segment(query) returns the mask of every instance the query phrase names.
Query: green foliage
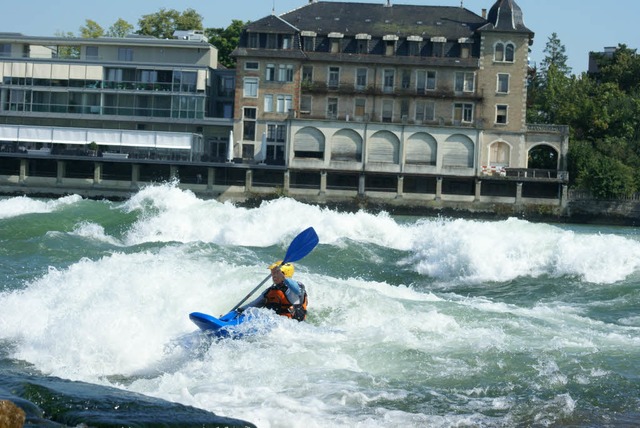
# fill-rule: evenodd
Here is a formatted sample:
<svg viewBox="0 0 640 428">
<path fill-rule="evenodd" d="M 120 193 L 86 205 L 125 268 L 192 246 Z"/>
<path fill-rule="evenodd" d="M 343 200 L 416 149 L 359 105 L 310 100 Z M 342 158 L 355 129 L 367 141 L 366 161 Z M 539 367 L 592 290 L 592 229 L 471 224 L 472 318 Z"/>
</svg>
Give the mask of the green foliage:
<svg viewBox="0 0 640 428">
<path fill-rule="evenodd" d="M 132 33 L 134 29 L 134 26 L 121 18 L 119 18 L 108 30 L 106 34 L 109 37 L 123 38 Z"/>
<path fill-rule="evenodd" d="M 161 8 L 158 12 L 151 14 L 145 15 L 138 20 L 139 29 L 136 34 L 152 36 L 159 38 L 166 39 L 173 38 L 173 33 L 177 30 L 203 30 L 202 21 L 204 18 L 192 9 L 188 9 L 181 13 L 173 9 L 168 10 Z"/>
<path fill-rule="evenodd" d="M 540 71 L 535 70 L 529 77 L 527 120 L 531 123 L 568 124 L 571 130 L 568 158 L 568 167 L 572 185 L 589 191 L 597 198 L 614 198 L 627 196 L 640 188 L 640 157 L 640 58 L 634 51 L 621 44 L 613 56 L 600 56 L 597 60 L 599 73 L 570 76 L 563 47 L 555 34 L 550 38 L 545 50 L 547 54 Z M 532 151 L 531 156 L 536 158 L 536 154 Z"/>
<path fill-rule="evenodd" d="M 234 49 L 238 46 L 242 29 L 242 28 L 250 22 L 244 22 L 240 20 L 232 20 L 232 23 L 226 28 L 209 28 L 204 32 L 210 43 L 218 49 L 218 62 L 228 68 L 235 68 L 235 60 L 231 55 Z"/>
<path fill-rule="evenodd" d="M 96 22 L 90 19 L 86 19 L 85 26 L 80 27 L 80 36 L 83 38 L 98 38 L 104 36 L 104 31 L 102 27 Z"/>
</svg>

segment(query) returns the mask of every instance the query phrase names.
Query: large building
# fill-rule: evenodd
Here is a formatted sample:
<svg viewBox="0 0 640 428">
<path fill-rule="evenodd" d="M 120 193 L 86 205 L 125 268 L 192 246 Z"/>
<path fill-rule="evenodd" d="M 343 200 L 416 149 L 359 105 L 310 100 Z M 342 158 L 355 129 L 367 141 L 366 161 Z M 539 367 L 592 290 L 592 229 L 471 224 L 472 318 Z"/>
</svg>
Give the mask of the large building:
<svg viewBox="0 0 640 428">
<path fill-rule="evenodd" d="M 566 179 L 567 128 L 560 126 L 527 126 L 526 117 L 528 53 L 535 34 L 525 25 L 522 10 L 513 0 L 498 0 L 479 15 L 462 7 L 395 5 L 391 1 L 372 3 L 313 1 L 280 16 L 270 15 L 246 25 L 234 54 L 237 60 L 234 123 L 234 157 L 285 165 L 291 170 L 290 185 L 326 189 L 357 188 L 361 195 L 375 190 L 435 194 L 437 199 L 444 193 L 478 198 L 485 192 L 508 195 L 514 194 L 557 198 Z M 523 181 L 494 183 L 482 189 L 479 180 L 492 174 L 528 178 Z M 539 158 L 554 161 L 545 165 L 546 184 L 533 179 Z"/>
<path fill-rule="evenodd" d="M 76 153 L 94 148 L 101 153 L 134 158 L 179 159 L 196 161 L 225 158 L 229 132 L 232 124 L 234 81 L 233 71 L 218 69 L 216 49 L 198 32 L 180 32 L 175 39 L 166 40 L 137 36 L 122 38 L 98 38 L 34 37 L 11 33 L 0 33 L 0 151 L 35 150 L 52 154 Z"/>
</svg>

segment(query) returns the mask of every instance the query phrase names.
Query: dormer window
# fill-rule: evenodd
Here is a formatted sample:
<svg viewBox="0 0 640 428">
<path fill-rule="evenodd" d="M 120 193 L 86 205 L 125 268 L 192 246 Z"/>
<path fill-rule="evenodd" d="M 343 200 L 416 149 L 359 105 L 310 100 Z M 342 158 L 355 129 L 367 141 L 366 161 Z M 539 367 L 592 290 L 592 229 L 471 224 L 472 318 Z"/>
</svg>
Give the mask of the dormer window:
<svg viewBox="0 0 640 428">
<path fill-rule="evenodd" d="M 385 44 L 385 55 L 387 56 L 391 56 L 395 55 L 397 40 L 398 42 L 398 36 L 394 35 L 386 35 L 382 37 Z"/>
<path fill-rule="evenodd" d="M 367 54 L 369 51 L 369 40 L 371 39 L 371 35 L 363 33 L 359 33 L 361 34 L 356 34 L 355 38 L 356 40 L 356 53 L 361 54 Z"/>
<path fill-rule="evenodd" d="M 275 34 L 267 34 L 267 41 L 266 48 L 269 49 L 277 49 L 277 35 Z"/>
<path fill-rule="evenodd" d="M 335 32 L 333 32 L 328 35 L 330 42 L 330 52 L 333 53 L 340 53 L 341 51 L 341 47 L 340 42 L 341 40 L 344 36 L 344 34 Z"/>
<path fill-rule="evenodd" d="M 444 55 L 444 48 L 446 41 L 446 37 L 433 37 L 429 40 L 433 43 L 433 47 L 432 56 L 437 57 L 443 57 Z"/>
<path fill-rule="evenodd" d="M 495 44 L 494 51 L 494 62 L 515 62 L 515 45 L 509 42 L 505 43 L 499 42 Z"/>
<path fill-rule="evenodd" d="M 282 38 L 282 43 L 281 45 L 283 50 L 287 50 L 292 48 L 292 36 L 290 35 L 283 35 Z"/>
<path fill-rule="evenodd" d="M 249 33 L 248 36 L 248 47 L 251 48 L 259 48 L 259 34 L 257 33 Z"/>
<path fill-rule="evenodd" d="M 301 33 L 303 46 L 303 50 L 306 51 L 310 52 L 315 51 L 315 46 L 317 33 L 310 31 L 302 31 Z"/>
<path fill-rule="evenodd" d="M 423 40 L 423 37 L 419 36 L 409 36 L 407 37 L 408 49 L 408 54 L 411 56 L 419 56 L 421 51 L 421 44 Z"/>
<path fill-rule="evenodd" d="M 470 56 L 471 48 L 473 41 L 473 39 L 465 37 L 463 38 L 458 39 L 458 42 L 461 46 L 460 54 L 460 58 L 469 58 Z"/>
</svg>

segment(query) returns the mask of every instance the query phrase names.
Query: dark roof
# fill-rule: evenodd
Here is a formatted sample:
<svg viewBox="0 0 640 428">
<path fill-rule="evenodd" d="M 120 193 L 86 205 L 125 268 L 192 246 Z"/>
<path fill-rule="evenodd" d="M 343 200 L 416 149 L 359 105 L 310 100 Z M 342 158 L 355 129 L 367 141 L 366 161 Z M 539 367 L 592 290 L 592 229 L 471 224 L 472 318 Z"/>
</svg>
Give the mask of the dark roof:
<svg viewBox="0 0 640 428">
<path fill-rule="evenodd" d="M 396 5 L 388 6 L 383 4 L 324 1 L 311 3 L 281 15 L 281 19 L 300 31 L 310 31 L 318 34 L 341 33 L 345 35 L 366 34 L 373 36 L 396 35 L 400 37 L 415 35 L 426 37 L 438 36 L 453 40 L 463 37 L 470 37 L 480 27 L 486 24 L 486 20 L 465 8 L 441 6 Z M 266 32 L 273 32 L 276 25 L 280 26 L 272 16 L 254 22 L 246 27 L 247 31 Z"/>
<path fill-rule="evenodd" d="M 497 0 L 490 10 L 487 19 L 490 22 L 481 30 L 488 30 L 512 32 L 525 32 L 530 33 L 533 37 L 533 32 L 526 27 L 524 23 L 523 13 L 521 9 L 514 0 Z"/>
<path fill-rule="evenodd" d="M 249 32 L 273 33 L 284 34 L 294 34 L 297 29 L 287 22 L 281 18 L 275 15 L 271 15 L 264 18 L 258 20 L 249 24 L 244 29 Z"/>
</svg>

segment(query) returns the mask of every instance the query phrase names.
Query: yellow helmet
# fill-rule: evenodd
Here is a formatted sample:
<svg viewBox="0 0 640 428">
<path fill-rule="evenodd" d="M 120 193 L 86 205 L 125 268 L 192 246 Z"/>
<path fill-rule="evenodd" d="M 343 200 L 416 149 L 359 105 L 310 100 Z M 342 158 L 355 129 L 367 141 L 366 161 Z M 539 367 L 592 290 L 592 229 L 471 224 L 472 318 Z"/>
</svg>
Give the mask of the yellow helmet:
<svg viewBox="0 0 640 428">
<path fill-rule="evenodd" d="M 279 266 L 281 271 L 285 276 L 287 278 L 292 278 L 292 277 L 294 273 L 294 265 L 291 263 L 286 263 L 282 264 L 282 260 L 279 260 L 269 266 L 269 270 L 271 270 Z"/>
</svg>

